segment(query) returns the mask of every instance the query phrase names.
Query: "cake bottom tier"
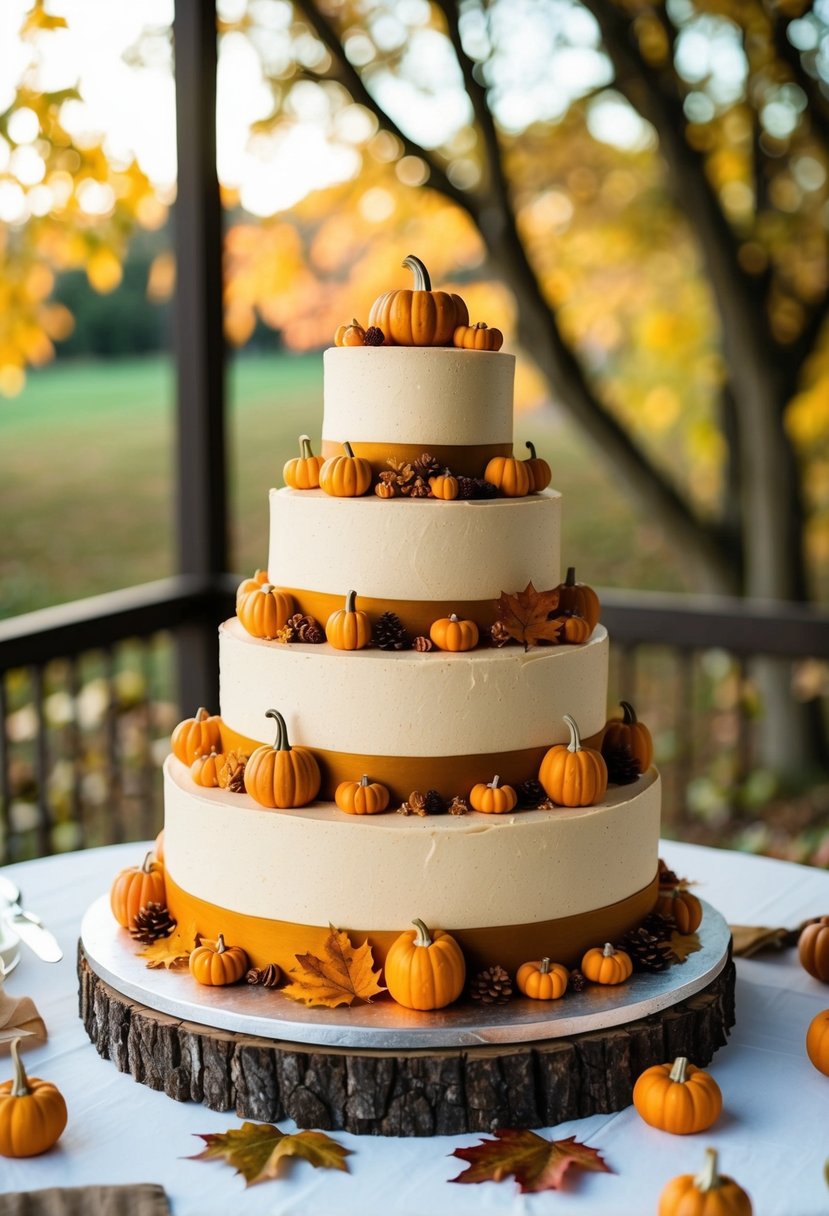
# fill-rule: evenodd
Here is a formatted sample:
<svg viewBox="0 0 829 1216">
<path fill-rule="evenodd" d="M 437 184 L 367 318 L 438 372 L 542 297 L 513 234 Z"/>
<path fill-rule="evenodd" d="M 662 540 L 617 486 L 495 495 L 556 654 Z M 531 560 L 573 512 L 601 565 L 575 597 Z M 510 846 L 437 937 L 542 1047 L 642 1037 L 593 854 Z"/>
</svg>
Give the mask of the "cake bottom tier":
<svg viewBox="0 0 829 1216">
<path fill-rule="evenodd" d="M 165 766 L 165 857 L 170 911 L 181 924 L 194 924 L 200 934 L 244 946 L 257 966 L 271 961 L 290 971 L 298 953 L 318 953 L 332 925 L 347 930 L 356 944 L 368 938 L 380 963 L 394 938 L 417 917 L 458 937 L 470 968 L 499 963 L 511 970 L 527 959 L 547 956 L 569 964 L 577 962 L 586 948 L 616 938 L 639 922 L 655 904 L 661 785 L 654 769 L 633 785 L 611 788 L 604 803 L 589 808 L 524 811 L 506 815 L 406 817 L 393 813 L 369 817 L 347 815 L 328 803 L 284 811 L 266 810 L 245 795 L 195 786 L 187 768 L 170 756 Z"/>
</svg>

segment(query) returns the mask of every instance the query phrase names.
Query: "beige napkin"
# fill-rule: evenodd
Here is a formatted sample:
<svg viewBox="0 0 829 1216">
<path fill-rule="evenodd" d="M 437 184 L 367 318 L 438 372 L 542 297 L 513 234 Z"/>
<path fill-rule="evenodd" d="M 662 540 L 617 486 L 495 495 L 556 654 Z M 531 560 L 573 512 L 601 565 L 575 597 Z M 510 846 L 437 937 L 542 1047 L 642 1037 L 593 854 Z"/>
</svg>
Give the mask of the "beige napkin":
<svg viewBox="0 0 829 1216">
<path fill-rule="evenodd" d="M 818 918 L 811 918 L 794 929 L 781 927 L 730 925 L 733 941 L 733 952 L 735 956 L 748 958 L 765 951 L 778 951 L 796 946 L 801 932 L 806 925 Z"/>
<path fill-rule="evenodd" d="M 0 977 L 0 1052 L 15 1038 L 25 1039 L 30 1037 L 34 1040 L 44 1040 L 48 1037 L 45 1024 L 31 998 L 27 997 L 13 998 L 4 991 L 2 975 Z"/>
<path fill-rule="evenodd" d="M 120 1186 L 95 1186 L 71 1188 L 51 1188 L 37 1191 L 21 1192 L 0 1195 L 0 1216 L 169 1216 L 170 1210 L 165 1192 L 160 1185 L 146 1183 Z"/>
</svg>

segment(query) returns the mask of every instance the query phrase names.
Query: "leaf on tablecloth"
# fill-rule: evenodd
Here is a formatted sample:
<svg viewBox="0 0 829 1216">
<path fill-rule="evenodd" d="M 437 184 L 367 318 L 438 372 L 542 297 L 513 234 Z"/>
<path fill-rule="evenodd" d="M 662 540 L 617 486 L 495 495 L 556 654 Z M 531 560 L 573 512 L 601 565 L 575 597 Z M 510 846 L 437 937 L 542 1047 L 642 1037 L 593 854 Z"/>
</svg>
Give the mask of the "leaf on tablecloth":
<svg viewBox="0 0 829 1216">
<path fill-rule="evenodd" d="M 138 957 L 145 959 L 147 967 L 153 969 L 164 967 L 168 969 L 186 966 L 190 955 L 196 946 L 197 934 L 195 922 L 185 925 L 179 925 L 170 936 L 158 940 L 139 953 Z"/>
<path fill-rule="evenodd" d="M 473 1147 L 456 1149 L 452 1155 L 470 1163 L 469 1167 L 450 1182 L 477 1183 L 485 1181 L 501 1181 L 510 1175 L 514 1176 L 522 1193 L 560 1189 L 566 1173 L 571 1167 L 600 1172 L 614 1172 L 596 1150 L 580 1143 L 573 1137 L 559 1141 L 549 1141 L 531 1131 L 505 1129 L 494 1132 L 495 1139 L 481 1142 Z"/>
<path fill-rule="evenodd" d="M 295 955 L 300 968 L 290 971 L 296 979 L 281 990 L 284 995 L 308 1005 L 332 1008 L 345 1004 L 349 1005 L 356 999 L 369 1003 L 372 997 L 386 990 L 378 981 L 379 971 L 375 971 L 371 948 L 367 941 L 355 950 L 346 932 L 332 929 L 324 945 L 324 958 L 311 954 Z"/>
<path fill-rule="evenodd" d="M 47 1036 L 46 1026 L 33 1001 L 28 997 L 14 998 L 5 993 L 0 978 L 0 1044 L 8 1043 L 18 1037 L 33 1037 L 45 1040 Z"/>
<path fill-rule="evenodd" d="M 698 951 L 703 947 L 697 933 L 681 934 L 676 930 L 671 934 L 670 945 L 675 962 L 682 964 L 686 961 L 689 955 Z"/>
<path fill-rule="evenodd" d="M 497 602 L 496 620 L 512 638 L 524 645 L 525 650 L 535 642 L 544 641 L 554 643 L 558 642 L 562 619 L 554 615 L 559 607 L 559 593 L 557 589 L 538 592 L 530 581 L 524 591 L 511 596 L 503 591 Z"/>
<path fill-rule="evenodd" d="M 813 921 L 806 921 L 795 928 L 758 926 L 729 925 L 733 941 L 733 955 L 748 958 L 765 951 L 777 951 L 796 946 L 802 929 Z"/>
<path fill-rule="evenodd" d="M 302 1158 L 316 1168 L 334 1169 L 349 1172 L 344 1158 L 352 1152 L 321 1131 L 303 1131 L 292 1134 L 284 1133 L 275 1125 L 246 1122 L 240 1128 L 217 1134 L 199 1134 L 206 1146 L 202 1152 L 186 1159 L 195 1160 L 224 1160 L 244 1176 L 247 1186 L 278 1178 L 288 1158 Z"/>
</svg>

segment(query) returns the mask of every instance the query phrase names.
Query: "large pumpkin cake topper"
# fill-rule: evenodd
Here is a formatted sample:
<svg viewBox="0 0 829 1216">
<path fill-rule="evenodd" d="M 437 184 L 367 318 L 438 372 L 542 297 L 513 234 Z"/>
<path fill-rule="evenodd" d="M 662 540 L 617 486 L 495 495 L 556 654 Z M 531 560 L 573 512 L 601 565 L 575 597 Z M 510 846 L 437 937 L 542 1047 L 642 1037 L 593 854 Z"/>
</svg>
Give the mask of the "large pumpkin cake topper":
<svg viewBox="0 0 829 1216">
<path fill-rule="evenodd" d="M 389 290 L 374 301 L 369 314 L 369 324 L 380 328 L 385 336 L 385 345 L 422 346 L 452 346 L 456 327 L 468 325 L 469 318 L 467 306 L 461 297 L 453 293 L 432 290 L 430 275 L 421 259 L 409 254 L 402 263 L 403 268 L 411 269 L 414 275 L 414 289 Z"/>
</svg>

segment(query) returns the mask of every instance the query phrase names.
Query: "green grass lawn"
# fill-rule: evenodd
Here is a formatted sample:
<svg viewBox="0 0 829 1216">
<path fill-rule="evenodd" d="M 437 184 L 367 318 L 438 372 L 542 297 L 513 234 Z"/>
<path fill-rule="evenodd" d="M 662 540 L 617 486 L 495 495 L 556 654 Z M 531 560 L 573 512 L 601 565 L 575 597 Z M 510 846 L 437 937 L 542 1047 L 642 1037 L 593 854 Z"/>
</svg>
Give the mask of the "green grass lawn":
<svg viewBox="0 0 829 1216">
<path fill-rule="evenodd" d="M 32 373 L 20 397 L 0 403 L 0 514 L 6 525 L 0 534 L 0 617 L 163 577 L 174 571 L 174 380 L 171 360 L 156 356 L 147 359 L 57 363 Z M 675 589 L 686 587 L 679 558 L 656 526 L 641 517 L 609 470 L 573 427 L 551 410 L 517 417 L 516 444 L 532 438 L 553 467 L 553 483 L 564 495 L 563 563 L 575 564 L 580 578 L 606 586 Z M 296 451 L 296 437 L 302 430 L 319 437 L 322 411 L 322 361 L 320 355 L 294 356 L 241 356 L 231 362 L 229 385 L 228 465 L 230 469 L 232 566 L 242 573 L 266 562 L 268 535 L 267 491 L 280 483 L 283 462 Z"/>
</svg>

